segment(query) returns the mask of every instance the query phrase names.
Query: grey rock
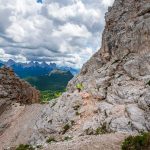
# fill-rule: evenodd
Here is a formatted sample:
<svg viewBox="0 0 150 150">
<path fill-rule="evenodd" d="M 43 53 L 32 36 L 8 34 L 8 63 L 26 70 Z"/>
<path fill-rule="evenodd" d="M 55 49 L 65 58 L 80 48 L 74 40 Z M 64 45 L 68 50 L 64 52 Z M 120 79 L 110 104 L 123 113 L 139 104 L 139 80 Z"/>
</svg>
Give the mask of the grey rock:
<svg viewBox="0 0 150 150">
<path fill-rule="evenodd" d="M 67 93 L 58 99 L 56 104 L 52 108 L 48 108 L 42 115 L 50 118 L 52 123 L 48 125 L 46 122 L 40 123 L 37 129 L 54 130 L 60 134 L 63 129 L 63 125 L 70 124 L 72 120 L 75 123 L 64 133 L 75 136 L 85 134 L 85 130 L 89 129 L 89 131 L 94 133 L 97 127 L 102 127 L 105 123 L 107 132 L 131 132 L 150 131 L 150 119 L 148 115 L 150 111 L 149 107 L 150 103 L 150 99 L 149 95 L 150 91 L 150 85 L 147 84 L 150 80 L 150 21 L 149 8 L 150 2 L 146 0 L 139 1 L 129 0 L 116 0 L 113 6 L 108 11 L 105 16 L 106 24 L 102 39 L 102 46 L 100 50 L 94 54 L 88 62 L 84 64 L 79 74 L 70 81 L 67 88 Z M 81 92 L 77 92 L 76 85 L 81 82 L 84 87 Z M 72 108 L 77 104 L 79 108 L 75 110 Z"/>
<path fill-rule="evenodd" d="M 94 134 L 97 128 L 102 128 L 108 132 L 131 132 L 135 133 L 143 131 L 150 131 L 150 95 L 149 97 L 150 89 L 150 10 L 149 12 L 150 5 L 150 1 L 146 0 L 137 1 L 133 0 L 115 0 L 114 4 L 108 11 L 105 16 L 106 24 L 103 34 L 102 41 L 102 45 L 100 50 L 94 54 L 88 62 L 84 64 L 79 74 L 70 81 L 67 87 L 67 91 L 59 98 L 46 105 L 44 110 L 40 112 L 39 116 L 35 123 L 34 132 L 28 141 L 34 144 L 45 143 L 47 137 L 53 136 L 61 138 L 68 136 L 78 137 L 80 135 L 84 135 L 87 133 Z M 83 84 L 83 88 L 80 93 L 76 87 L 77 84 Z M 9 84 L 9 80 L 4 83 Z M 9 86 L 5 86 L 7 87 L 9 90 Z"/>
</svg>

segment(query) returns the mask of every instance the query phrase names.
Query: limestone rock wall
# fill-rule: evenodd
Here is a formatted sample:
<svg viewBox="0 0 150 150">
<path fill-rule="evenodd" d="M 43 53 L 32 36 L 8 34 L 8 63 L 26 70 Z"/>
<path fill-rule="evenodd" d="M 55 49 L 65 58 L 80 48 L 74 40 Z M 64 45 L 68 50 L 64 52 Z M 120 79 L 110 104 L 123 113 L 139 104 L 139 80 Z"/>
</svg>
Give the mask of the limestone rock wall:
<svg viewBox="0 0 150 150">
<path fill-rule="evenodd" d="M 106 25 L 103 37 L 103 39 L 101 51 L 102 58 L 108 60 L 113 57 L 120 59 L 129 53 L 136 53 L 144 57 L 149 52 L 150 42 L 150 1 L 148 0 L 116 0 L 112 8 L 110 8 L 108 13 L 106 13 Z"/>
<path fill-rule="evenodd" d="M 80 73 L 70 81 L 67 88 L 68 90 L 59 98 L 50 102 L 40 114 L 35 127 L 36 131 L 29 140 L 33 144 L 41 144 L 45 142 L 47 137 L 54 136 L 61 139 L 62 137 L 69 136 L 80 136 L 88 134 L 88 135 L 100 133 L 113 132 L 133 132 L 150 131 L 150 0 L 115 0 L 113 7 L 109 8 L 108 13 L 106 13 L 106 24 L 102 39 L 102 48 L 96 53 L 93 56 L 83 67 Z M 82 84 L 81 93 L 77 89 L 77 84 Z"/>
</svg>

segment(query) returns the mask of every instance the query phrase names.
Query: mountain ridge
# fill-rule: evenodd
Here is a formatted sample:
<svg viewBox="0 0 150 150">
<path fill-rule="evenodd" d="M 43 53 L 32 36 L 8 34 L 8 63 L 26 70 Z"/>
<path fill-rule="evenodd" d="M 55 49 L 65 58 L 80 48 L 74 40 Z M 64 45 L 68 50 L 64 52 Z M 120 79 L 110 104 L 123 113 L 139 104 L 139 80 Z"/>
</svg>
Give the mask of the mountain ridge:
<svg viewBox="0 0 150 150">
<path fill-rule="evenodd" d="M 4 65 L 8 67 L 11 67 L 19 77 L 24 78 L 30 76 L 39 76 L 49 74 L 52 70 L 59 69 L 63 71 L 69 71 L 74 75 L 76 75 L 79 71 L 79 69 L 77 69 L 65 66 L 59 66 L 54 63 L 49 63 L 49 64 L 44 61 L 40 63 L 35 61 L 35 62 L 33 61 L 26 63 L 15 62 L 14 60 L 10 59 L 9 60 L 5 62 L 2 61 L 0 62 L 0 66 L 3 66 Z"/>
</svg>

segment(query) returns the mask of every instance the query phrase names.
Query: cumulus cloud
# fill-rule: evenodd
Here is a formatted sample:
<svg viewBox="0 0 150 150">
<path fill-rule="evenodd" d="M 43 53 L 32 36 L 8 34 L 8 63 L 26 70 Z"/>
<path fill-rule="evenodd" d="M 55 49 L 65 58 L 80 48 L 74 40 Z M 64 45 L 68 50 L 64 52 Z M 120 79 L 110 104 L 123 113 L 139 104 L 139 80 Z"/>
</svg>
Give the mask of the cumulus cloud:
<svg viewBox="0 0 150 150">
<path fill-rule="evenodd" d="M 9 58 L 13 59 L 17 61 L 41 61 L 54 62 L 61 65 L 66 65 L 74 67 L 81 67 L 83 63 L 89 59 L 94 52 L 100 47 L 100 41 L 101 35 L 104 25 L 104 15 L 107 10 L 108 6 L 112 6 L 113 0 L 43 0 L 43 3 L 41 0 L 35 1 L 37 0 L 0 0 L 1 5 L 0 6 L 0 60 L 8 60 Z"/>
<path fill-rule="evenodd" d="M 26 56 L 25 58 L 24 56 L 20 54 L 16 55 L 13 55 L 5 53 L 6 52 L 2 49 L 0 49 L 0 60 L 7 61 L 10 59 L 14 59 L 18 62 L 27 62 Z"/>
</svg>

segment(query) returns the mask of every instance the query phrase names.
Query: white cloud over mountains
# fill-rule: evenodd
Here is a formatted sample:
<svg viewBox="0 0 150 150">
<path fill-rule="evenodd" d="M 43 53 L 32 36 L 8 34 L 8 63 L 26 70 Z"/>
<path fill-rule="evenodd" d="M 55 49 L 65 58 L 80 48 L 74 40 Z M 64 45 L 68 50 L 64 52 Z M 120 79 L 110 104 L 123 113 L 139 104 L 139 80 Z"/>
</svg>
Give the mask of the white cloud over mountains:
<svg viewBox="0 0 150 150">
<path fill-rule="evenodd" d="M 49 61 L 56 62 L 57 64 L 73 66 L 74 67 L 79 67 L 97 50 L 100 45 L 100 39 L 101 35 L 104 25 L 104 15 L 106 11 L 108 6 L 112 5 L 113 0 L 46 0 L 41 3 L 37 3 L 36 0 L 0 0 L 0 59 L 6 60 L 10 58 L 19 61 Z"/>
</svg>

